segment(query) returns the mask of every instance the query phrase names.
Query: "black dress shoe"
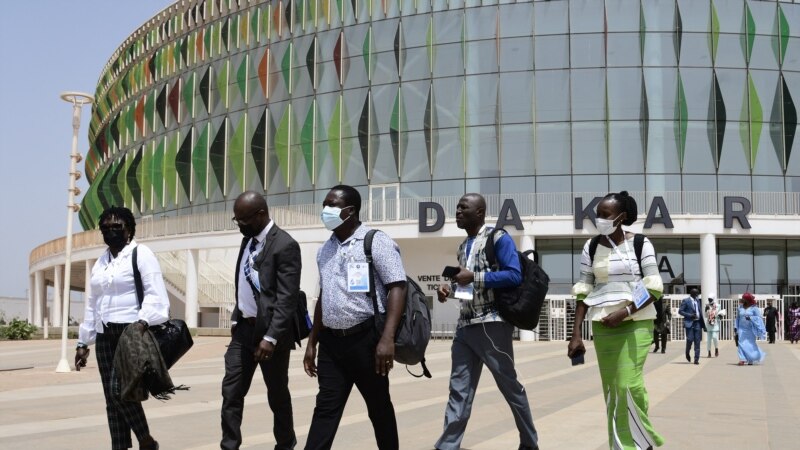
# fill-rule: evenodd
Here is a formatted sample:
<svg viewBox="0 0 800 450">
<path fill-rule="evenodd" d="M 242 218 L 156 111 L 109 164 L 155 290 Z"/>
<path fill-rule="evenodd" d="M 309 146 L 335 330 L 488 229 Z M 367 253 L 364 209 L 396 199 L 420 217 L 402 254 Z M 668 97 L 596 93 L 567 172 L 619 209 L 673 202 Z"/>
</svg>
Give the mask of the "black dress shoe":
<svg viewBox="0 0 800 450">
<path fill-rule="evenodd" d="M 694 365 L 699 365 L 699 361 L 695 360 L 694 363 Z"/>
<path fill-rule="evenodd" d="M 691 362 L 691 359 L 689 354 L 684 355 L 686 356 L 687 363 L 688 362 L 692 363 Z"/>
</svg>

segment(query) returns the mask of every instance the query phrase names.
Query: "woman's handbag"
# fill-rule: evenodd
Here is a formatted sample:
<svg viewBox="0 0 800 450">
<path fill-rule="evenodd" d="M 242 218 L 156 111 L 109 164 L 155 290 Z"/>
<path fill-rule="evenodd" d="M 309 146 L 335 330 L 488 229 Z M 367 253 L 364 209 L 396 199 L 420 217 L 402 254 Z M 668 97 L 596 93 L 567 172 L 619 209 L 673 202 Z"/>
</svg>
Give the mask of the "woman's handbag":
<svg viewBox="0 0 800 450">
<path fill-rule="evenodd" d="M 171 368 L 193 345 L 193 340 L 187 324 L 183 320 L 177 319 L 170 319 L 166 322 L 158 325 L 154 325 L 149 328 L 158 343 L 163 358 L 168 368 Z M 133 273 L 140 309 L 144 298 L 144 292 L 143 285 L 137 262 L 137 246 L 132 251 L 132 259 Z"/>
</svg>

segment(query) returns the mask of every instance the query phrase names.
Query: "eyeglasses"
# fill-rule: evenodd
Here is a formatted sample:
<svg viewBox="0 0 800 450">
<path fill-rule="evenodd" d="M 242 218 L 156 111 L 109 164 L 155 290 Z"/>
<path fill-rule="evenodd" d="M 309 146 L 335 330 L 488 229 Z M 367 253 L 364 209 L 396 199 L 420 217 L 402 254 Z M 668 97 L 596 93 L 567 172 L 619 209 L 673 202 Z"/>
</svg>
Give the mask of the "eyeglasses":
<svg viewBox="0 0 800 450">
<path fill-rule="evenodd" d="M 125 227 L 125 225 L 121 223 L 113 223 L 109 224 L 104 224 L 99 226 L 99 228 L 101 232 L 110 231 L 122 231 Z"/>
<path fill-rule="evenodd" d="M 243 218 L 236 218 L 235 216 L 231 218 L 232 222 L 236 224 L 237 226 L 248 222 L 254 217 L 263 211 L 265 210 L 261 209 Z"/>
</svg>

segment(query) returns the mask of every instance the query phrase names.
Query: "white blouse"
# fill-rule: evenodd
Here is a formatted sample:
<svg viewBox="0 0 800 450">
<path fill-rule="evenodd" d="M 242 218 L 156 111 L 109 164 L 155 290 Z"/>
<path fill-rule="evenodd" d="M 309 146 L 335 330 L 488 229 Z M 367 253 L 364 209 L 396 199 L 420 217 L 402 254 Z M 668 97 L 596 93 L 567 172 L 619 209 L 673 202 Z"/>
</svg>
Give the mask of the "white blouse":
<svg viewBox="0 0 800 450">
<path fill-rule="evenodd" d="M 97 333 L 103 333 L 103 323 L 131 323 L 144 319 L 151 326 L 163 323 L 169 319 L 169 300 L 158 260 L 149 248 L 132 240 L 114 258 L 108 249 L 96 262 L 91 271 L 91 292 L 85 304 L 84 320 L 79 329 L 79 342 L 89 345 L 95 342 Z M 133 274 L 132 261 L 132 250 L 137 247 L 138 264 L 144 291 L 144 299 L 140 310 Z"/>
</svg>

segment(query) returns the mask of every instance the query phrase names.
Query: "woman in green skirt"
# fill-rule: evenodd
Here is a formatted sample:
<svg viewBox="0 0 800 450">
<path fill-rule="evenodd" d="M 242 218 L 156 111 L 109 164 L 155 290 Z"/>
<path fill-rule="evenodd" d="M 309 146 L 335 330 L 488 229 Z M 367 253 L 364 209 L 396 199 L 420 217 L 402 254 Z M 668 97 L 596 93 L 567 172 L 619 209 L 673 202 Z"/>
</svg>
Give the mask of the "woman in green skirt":
<svg viewBox="0 0 800 450">
<path fill-rule="evenodd" d="M 653 321 L 657 317 L 653 302 L 662 296 L 663 286 L 657 266 L 654 249 L 649 240 L 624 231 L 621 226 L 634 224 L 638 214 L 636 201 L 625 192 L 607 194 L 597 207 L 596 227 L 601 235 L 587 241 L 582 252 L 580 281 L 571 289 L 577 300 L 575 322 L 567 356 L 574 357 L 586 352 L 582 340 L 582 325 L 585 318 L 590 319 L 607 410 L 609 448 L 614 449 L 646 449 L 662 445 L 665 441 L 654 429 L 648 416 L 648 396 L 644 386 L 643 369 L 653 337 Z M 641 247 L 640 260 L 636 253 L 637 241 Z"/>
</svg>

